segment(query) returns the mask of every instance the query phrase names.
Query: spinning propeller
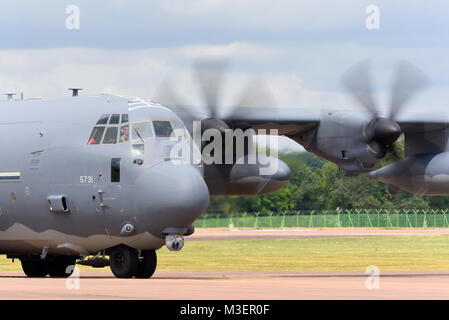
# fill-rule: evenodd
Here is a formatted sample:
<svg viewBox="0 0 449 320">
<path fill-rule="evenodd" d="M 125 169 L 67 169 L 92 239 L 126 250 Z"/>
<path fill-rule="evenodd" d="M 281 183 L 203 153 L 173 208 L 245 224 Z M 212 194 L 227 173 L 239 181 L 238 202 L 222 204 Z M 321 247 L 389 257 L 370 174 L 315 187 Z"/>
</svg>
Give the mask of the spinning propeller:
<svg viewBox="0 0 449 320">
<path fill-rule="evenodd" d="M 360 106 L 371 114 L 371 121 L 364 127 L 364 137 L 375 158 L 380 159 L 384 157 L 387 152 L 392 152 L 396 158 L 398 156 L 392 144 L 401 136 L 401 129 L 395 120 L 400 111 L 404 109 L 407 103 L 411 98 L 415 94 L 429 82 L 427 77 L 419 70 L 408 62 L 400 62 L 397 66 L 391 88 L 391 96 L 388 115 L 384 116 L 380 114 L 378 106 L 374 98 L 371 80 L 370 66 L 369 62 L 365 61 L 356 65 L 347 71 L 342 77 L 342 83 L 344 87 Z"/>
<path fill-rule="evenodd" d="M 234 104 L 225 108 L 220 105 L 223 87 L 229 65 L 229 61 L 224 59 L 202 59 L 194 62 L 194 73 L 199 85 L 200 95 L 205 104 L 204 112 L 198 112 L 198 109 L 194 110 L 185 105 L 178 97 L 170 83 L 166 81 L 163 82 L 156 92 L 155 99 L 163 105 L 178 108 L 184 114 L 184 118 L 192 121 L 197 120 L 201 120 L 203 130 L 210 128 L 215 128 L 221 131 L 230 127 L 223 121 L 219 118 L 232 120 L 241 107 L 263 106 L 270 107 L 275 107 L 274 99 L 267 85 L 262 80 L 254 80 L 250 82 L 240 95 Z"/>
</svg>

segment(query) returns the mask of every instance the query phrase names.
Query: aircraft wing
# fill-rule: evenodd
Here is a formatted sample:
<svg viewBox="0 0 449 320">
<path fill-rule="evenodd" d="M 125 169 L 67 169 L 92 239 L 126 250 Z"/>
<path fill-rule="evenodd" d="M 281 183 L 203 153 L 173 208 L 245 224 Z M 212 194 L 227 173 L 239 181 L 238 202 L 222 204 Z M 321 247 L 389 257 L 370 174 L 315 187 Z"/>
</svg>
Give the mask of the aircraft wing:
<svg viewBox="0 0 449 320">
<path fill-rule="evenodd" d="M 287 136 L 297 134 L 308 130 L 319 125 L 322 112 L 318 109 L 292 108 L 288 107 L 281 108 L 262 107 L 240 107 L 237 109 L 221 109 L 215 117 L 224 121 L 228 124 L 230 128 L 235 129 L 239 128 L 246 129 L 250 127 L 256 129 L 263 129 L 267 130 L 267 134 L 270 134 L 269 130 L 274 129 L 278 130 L 278 135 L 285 135 Z M 170 106 L 169 108 L 176 113 L 184 122 L 189 130 L 190 130 L 192 120 L 201 120 L 210 116 L 199 107 L 187 106 Z"/>
<path fill-rule="evenodd" d="M 402 112 L 395 119 L 401 127 L 401 130 L 404 134 L 405 144 L 404 146 L 405 156 L 411 156 L 416 154 L 429 153 L 437 153 L 446 151 L 447 142 L 449 137 L 448 133 L 449 123 L 449 113 L 434 113 L 430 112 L 426 113 Z"/>
<path fill-rule="evenodd" d="M 280 135 L 293 136 L 318 126 L 320 122 L 322 111 L 315 109 L 289 108 L 252 108 L 240 108 L 227 118 L 222 118 L 233 128 L 243 128 L 252 127 L 255 129 L 277 129 Z M 449 138 L 449 113 L 437 113 L 429 112 L 425 113 L 409 112 L 401 112 L 395 119 L 399 125 L 404 136 L 404 146 L 405 156 L 409 156 L 424 153 L 437 153 L 446 151 L 447 145 Z M 356 110 L 353 112 L 361 112 Z"/>
<path fill-rule="evenodd" d="M 233 110 L 222 109 L 218 111 L 216 117 L 226 122 L 233 129 L 239 128 L 244 129 L 251 127 L 255 129 L 265 129 L 269 135 L 269 129 L 278 129 L 278 135 L 293 136 L 318 126 L 320 123 L 323 111 L 318 108 L 309 108 L 287 107 L 280 108 L 264 107 L 240 107 Z M 419 112 L 401 112 L 396 116 L 395 120 L 400 126 L 405 139 L 405 155 L 409 156 L 422 153 L 436 153 L 445 151 L 449 136 L 448 132 L 449 124 L 449 113 Z M 210 116 L 200 107 L 192 106 L 170 106 L 170 108 L 182 118 L 187 127 L 190 131 L 192 120 L 200 120 Z M 354 110 L 357 114 L 362 111 Z"/>
</svg>

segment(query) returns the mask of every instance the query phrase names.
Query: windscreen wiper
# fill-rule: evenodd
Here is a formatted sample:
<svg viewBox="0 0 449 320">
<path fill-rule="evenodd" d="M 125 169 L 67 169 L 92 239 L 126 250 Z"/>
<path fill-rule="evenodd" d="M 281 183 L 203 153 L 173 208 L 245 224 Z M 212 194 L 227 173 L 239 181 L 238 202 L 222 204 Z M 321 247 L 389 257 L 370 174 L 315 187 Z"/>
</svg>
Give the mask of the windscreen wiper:
<svg viewBox="0 0 449 320">
<path fill-rule="evenodd" d="M 144 144 L 144 140 L 143 139 L 137 130 L 138 129 L 134 129 L 135 132 L 138 136 L 142 142 L 142 144 Z"/>
</svg>

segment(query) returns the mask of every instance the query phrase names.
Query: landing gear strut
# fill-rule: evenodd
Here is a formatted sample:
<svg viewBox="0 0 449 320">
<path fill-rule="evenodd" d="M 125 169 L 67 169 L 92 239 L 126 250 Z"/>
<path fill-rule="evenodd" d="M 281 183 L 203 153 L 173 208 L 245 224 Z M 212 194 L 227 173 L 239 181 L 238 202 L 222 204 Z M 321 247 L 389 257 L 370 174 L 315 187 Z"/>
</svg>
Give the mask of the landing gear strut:
<svg viewBox="0 0 449 320">
<path fill-rule="evenodd" d="M 157 263 L 157 258 L 154 250 L 142 251 L 140 261 L 137 250 L 123 245 L 120 245 L 110 250 L 109 254 L 110 256 L 110 265 L 112 273 L 118 278 L 131 278 L 135 276 L 137 278 L 150 278 L 154 274 Z"/>
<path fill-rule="evenodd" d="M 139 266 L 137 272 L 135 276 L 137 278 L 150 278 L 154 273 L 156 269 L 157 261 L 157 256 L 155 250 L 149 250 L 147 251 L 142 251 L 141 256 L 142 260 L 139 261 Z"/>
</svg>

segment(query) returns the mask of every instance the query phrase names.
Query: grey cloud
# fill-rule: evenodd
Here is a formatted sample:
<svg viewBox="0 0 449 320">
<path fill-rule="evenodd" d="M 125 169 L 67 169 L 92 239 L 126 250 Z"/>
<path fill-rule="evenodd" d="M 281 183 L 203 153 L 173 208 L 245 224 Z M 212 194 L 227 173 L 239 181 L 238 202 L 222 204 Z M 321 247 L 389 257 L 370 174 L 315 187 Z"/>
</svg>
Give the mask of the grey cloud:
<svg viewBox="0 0 449 320">
<path fill-rule="evenodd" d="M 154 1 L 135 0 L 127 1 L 115 0 L 111 1 L 65 0 L 61 1 L 39 0 L 41 1 L 23 0 L 3 3 L 0 13 L 0 26 L 6 35 L 0 43 L 0 48 L 23 48 L 86 47 L 112 49 L 135 49 L 165 47 L 173 47 L 198 44 L 225 44 L 234 42 L 283 43 L 310 44 L 342 43 L 346 42 L 367 45 L 380 45 L 385 47 L 404 46 L 414 47 L 425 46 L 448 47 L 449 41 L 446 35 L 449 23 L 446 16 L 447 6 L 446 1 L 433 1 L 431 6 L 424 2 L 415 0 L 406 2 L 376 1 L 381 10 L 381 30 L 369 32 L 364 28 L 365 7 L 373 2 L 366 0 L 356 2 L 347 0 L 341 1 L 284 0 L 278 1 L 264 0 L 228 1 L 220 0 L 166 0 Z M 70 31 L 65 28 L 65 7 L 70 4 L 78 5 L 81 13 L 81 29 L 76 31 Z"/>
</svg>

